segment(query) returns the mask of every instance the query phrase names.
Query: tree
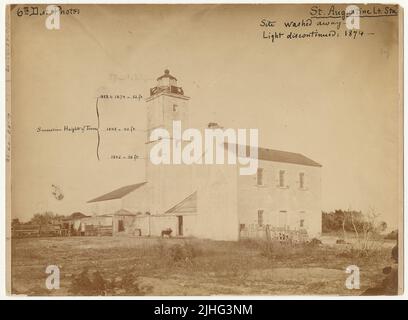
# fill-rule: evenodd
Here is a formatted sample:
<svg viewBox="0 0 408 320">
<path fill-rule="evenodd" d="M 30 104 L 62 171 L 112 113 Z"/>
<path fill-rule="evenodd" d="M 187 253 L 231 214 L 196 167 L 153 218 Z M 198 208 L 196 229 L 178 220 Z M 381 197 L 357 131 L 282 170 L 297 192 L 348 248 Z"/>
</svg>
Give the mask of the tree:
<svg viewBox="0 0 408 320">
<path fill-rule="evenodd" d="M 322 212 L 322 229 L 323 233 L 332 232 L 337 232 L 342 231 L 344 235 L 347 232 L 361 232 L 363 228 L 363 223 L 364 217 L 361 211 L 350 210 L 343 210 L 337 209 L 332 212 Z"/>
<path fill-rule="evenodd" d="M 56 214 L 50 211 L 47 211 L 43 213 L 38 213 L 34 214 L 33 218 L 31 218 L 30 223 L 34 224 L 43 225 L 50 224 L 56 221 L 58 221 L 64 216 Z"/>
<path fill-rule="evenodd" d="M 385 222 L 377 222 L 377 218 L 381 215 L 375 211 L 374 208 L 370 208 L 367 213 L 363 217 L 361 224 L 361 229 L 362 229 L 361 233 L 358 233 L 354 222 L 352 221 L 353 226 L 355 230 L 358 247 L 357 248 L 360 254 L 368 256 L 375 248 L 375 246 L 379 245 L 378 239 L 381 232 L 383 232 L 387 226 Z"/>
</svg>

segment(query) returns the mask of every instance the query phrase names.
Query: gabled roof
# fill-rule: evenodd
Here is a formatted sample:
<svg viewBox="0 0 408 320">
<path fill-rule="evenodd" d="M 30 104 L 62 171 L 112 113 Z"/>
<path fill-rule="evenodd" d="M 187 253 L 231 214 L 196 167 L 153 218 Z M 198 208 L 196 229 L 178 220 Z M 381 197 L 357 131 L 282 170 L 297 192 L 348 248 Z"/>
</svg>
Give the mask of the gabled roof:
<svg viewBox="0 0 408 320">
<path fill-rule="evenodd" d="M 146 214 L 147 213 L 137 212 L 133 212 L 126 209 L 121 209 L 117 211 L 112 215 L 117 216 L 145 216 Z"/>
<path fill-rule="evenodd" d="M 309 166 L 321 167 L 322 165 L 303 155 L 299 153 L 295 153 L 291 152 L 276 150 L 258 147 L 258 159 L 260 160 L 287 163 Z M 249 158 L 250 154 L 250 146 L 246 146 L 246 154 Z M 228 143 L 225 143 L 224 146 L 226 148 L 228 147 Z M 238 150 L 238 144 L 237 147 Z"/>
<path fill-rule="evenodd" d="M 116 216 L 134 216 L 137 214 L 135 213 L 125 209 L 121 209 L 117 211 L 113 214 Z"/>
<path fill-rule="evenodd" d="M 197 210 L 197 191 L 196 191 L 167 211 L 164 213 L 187 213 L 196 212 Z"/>
<path fill-rule="evenodd" d="M 70 215 L 64 218 L 63 220 L 72 220 L 81 219 L 87 217 L 88 217 L 88 216 L 80 212 L 75 212 Z"/>
<path fill-rule="evenodd" d="M 134 184 L 122 187 L 105 194 L 94 199 L 88 201 L 88 203 L 103 201 L 109 200 L 118 199 L 122 198 L 128 194 L 146 184 L 146 181 L 142 183 Z"/>
<path fill-rule="evenodd" d="M 258 148 L 258 158 L 261 160 L 281 162 L 311 166 L 321 167 L 322 165 L 307 157 L 299 153 L 295 153 L 291 152 L 277 150 L 262 148 Z"/>
</svg>

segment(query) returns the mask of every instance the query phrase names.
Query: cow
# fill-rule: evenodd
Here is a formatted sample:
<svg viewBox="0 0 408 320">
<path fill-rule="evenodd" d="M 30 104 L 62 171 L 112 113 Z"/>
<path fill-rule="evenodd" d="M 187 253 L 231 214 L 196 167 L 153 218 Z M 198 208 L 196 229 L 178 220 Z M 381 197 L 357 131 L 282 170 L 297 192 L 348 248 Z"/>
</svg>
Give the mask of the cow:
<svg viewBox="0 0 408 320">
<path fill-rule="evenodd" d="M 170 239 L 171 237 L 172 229 L 170 228 L 168 228 L 161 231 L 161 235 L 162 239 L 166 234 Z"/>
</svg>

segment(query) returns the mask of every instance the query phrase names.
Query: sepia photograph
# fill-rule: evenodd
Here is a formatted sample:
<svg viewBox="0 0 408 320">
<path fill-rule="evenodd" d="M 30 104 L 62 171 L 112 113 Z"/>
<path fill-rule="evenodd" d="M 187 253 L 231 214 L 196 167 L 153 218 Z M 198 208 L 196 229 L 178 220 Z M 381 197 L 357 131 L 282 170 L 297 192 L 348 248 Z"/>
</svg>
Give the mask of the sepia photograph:
<svg viewBox="0 0 408 320">
<path fill-rule="evenodd" d="M 287 296 L 397 296 L 403 294 L 404 179 L 403 162 L 403 7 L 395 4 L 47 4 L 7 4 L 5 17 L 6 99 L 5 125 L 6 191 L 6 294 L 13 297 L 118 296 L 122 297 Z M 172 314 L 162 305 L 157 314 Z"/>
</svg>

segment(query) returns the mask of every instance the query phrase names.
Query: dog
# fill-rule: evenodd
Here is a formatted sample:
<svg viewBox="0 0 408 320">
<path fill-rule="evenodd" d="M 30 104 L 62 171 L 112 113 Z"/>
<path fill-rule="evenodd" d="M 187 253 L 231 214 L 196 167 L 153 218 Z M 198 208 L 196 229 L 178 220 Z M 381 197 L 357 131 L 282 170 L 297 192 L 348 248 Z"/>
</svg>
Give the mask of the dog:
<svg viewBox="0 0 408 320">
<path fill-rule="evenodd" d="M 161 235 L 162 239 L 166 234 L 170 239 L 171 237 L 172 230 L 171 228 L 167 228 L 167 229 L 161 231 Z"/>
</svg>

